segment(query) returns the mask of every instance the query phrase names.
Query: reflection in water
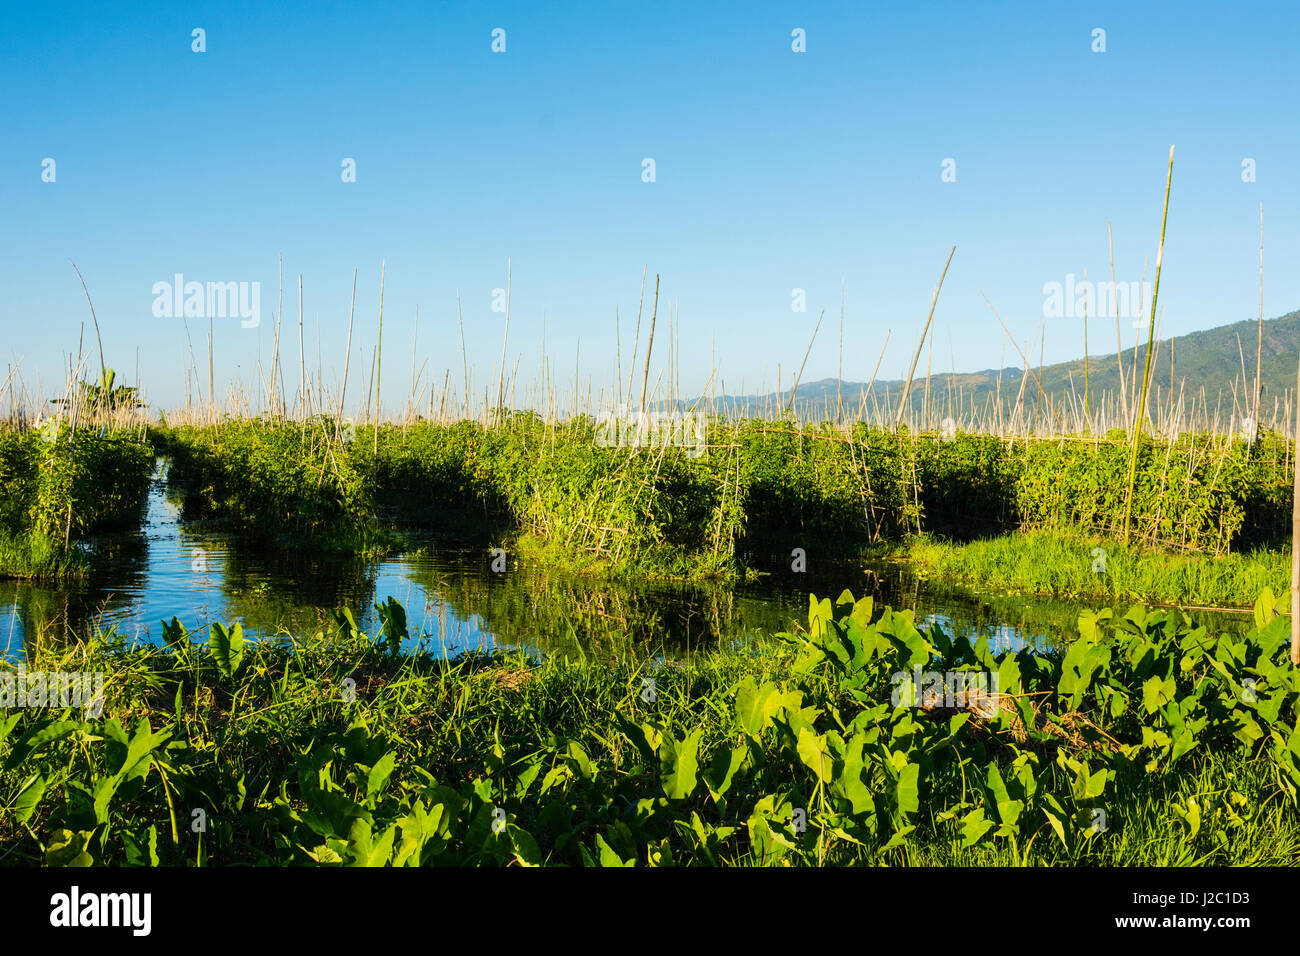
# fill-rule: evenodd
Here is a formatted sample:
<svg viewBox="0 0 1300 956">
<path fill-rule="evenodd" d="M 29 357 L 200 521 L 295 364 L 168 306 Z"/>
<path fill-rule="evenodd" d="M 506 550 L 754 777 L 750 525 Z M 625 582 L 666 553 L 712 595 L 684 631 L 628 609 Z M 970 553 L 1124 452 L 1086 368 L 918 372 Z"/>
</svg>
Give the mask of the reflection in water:
<svg viewBox="0 0 1300 956">
<path fill-rule="evenodd" d="M 176 617 L 203 636 L 212 621 L 241 621 L 250 636 L 288 632 L 302 636 L 333 628 L 332 610 L 349 606 L 364 629 L 376 627 L 373 605 L 392 596 L 405 606 L 413 645 L 448 654 L 474 648 L 522 647 L 536 653 L 605 657 L 624 654 L 677 656 L 695 649 L 725 646 L 792 628 L 806 620 L 809 593 L 834 598 L 847 587 L 858 597 L 873 594 L 877 607 L 913 608 L 918 626 L 936 623 L 949 633 L 989 639 L 998 650 L 1059 645 L 1073 635 L 1078 607 L 1045 599 L 1019 598 L 934 586 L 899 565 L 810 567 L 809 573 L 780 573 L 732 587 L 613 583 L 552 575 L 512 562 L 504 575 L 491 572 L 487 548 L 451 547 L 434 538 L 410 553 L 376 562 L 300 551 L 250 551 L 225 535 L 181 524 L 177 506 L 167 499 L 164 478 L 157 476 L 150 491 L 146 519 L 139 532 L 94 540 L 91 577 L 59 588 L 0 580 L 0 645 L 12 657 L 39 634 L 61 641 L 101 628 L 146 641 L 161 640 L 160 621 Z M 1219 626 L 1242 627 L 1239 618 L 1218 620 Z"/>
</svg>

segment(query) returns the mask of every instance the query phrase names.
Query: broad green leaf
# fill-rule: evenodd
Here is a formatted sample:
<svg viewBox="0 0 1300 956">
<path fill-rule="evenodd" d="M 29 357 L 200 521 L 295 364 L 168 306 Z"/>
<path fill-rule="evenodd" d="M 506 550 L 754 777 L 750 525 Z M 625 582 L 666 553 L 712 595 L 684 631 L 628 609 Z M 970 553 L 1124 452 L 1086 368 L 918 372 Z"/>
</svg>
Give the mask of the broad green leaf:
<svg viewBox="0 0 1300 956">
<path fill-rule="evenodd" d="M 899 773 L 896 786 L 897 804 L 900 812 L 909 817 L 919 809 L 919 765 L 915 763 L 909 763 Z"/>
<path fill-rule="evenodd" d="M 531 834 L 512 824 L 507 824 L 507 831 L 516 858 L 522 866 L 533 867 L 541 866 L 543 861 L 541 852 L 535 840 Z"/>
<path fill-rule="evenodd" d="M 636 862 L 635 858 L 625 862 L 609 845 L 601 834 L 596 834 L 596 843 L 599 855 L 599 859 L 601 867 L 634 867 Z"/>
<path fill-rule="evenodd" d="M 48 866 L 82 867 L 92 866 L 94 861 L 87 848 L 94 831 L 71 831 L 64 828 L 56 831 L 46 849 L 46 861 Z"/>
<path fill-rule="evenodd" d="M 834 761 L 824 739 L 805 726 L 798 731 L 797 752 L 802 762 L 817 775 L 820 782 L 826 784 L 834 775 Z"/>
<path fill-rule="evenodd" d="M 5 772 L 13 769 L 29 756 L 38 752 L 46 745 L 81 730 L 81 724 L 75 721 L 54 721 L 36 725 L 22 736 L 15 744 L 4 766 Z"/>
<path fill-rule="evenodd" d="M 660 753 L 662 785 L 668 799 L 682 799 L 690 795 L 696 787 L 698 766 L 698 746 L 703 734 L 703 728 L 697 728 L 680 741 L 666 736 L 660 744 Z"/>
<path fill-rule="evenodd" d="M 217 621 L 210 626 L 209 643 L 209 651 L 216 663 L 219 671 L 224 678 L 231 680 L 238 671 L 243 659 L 244 641 L 241 624 L 236 623 L 228 629 Z"/>
<path fill-rule="evenodd" d="M 994 827 L 994 823 L 986 819 L 983 808 L 978 807 L 968 813 L 962 820 L 963 840 L 962 846 L 967 847 L 972 846 L 979 842 L 988 831 Z"/>
<path fill-rule="evenodd" d="M 1162 678 L 1158 676 L 1153 676 L 1143 683 L 1143 700 L 1144 706 L 1149 714 L 1154 713 L 1159 710 L 1174 699 L 1176 692 L 1176 682 L 1171 678 Z"/>
<path fill-rule="evenodd" d="M 742 730 L 752 737 L 756 737 L 769 725 L 771 717 L 779 707 L 781 695 L 773 683 L 765 683 L 758 687 L 752 678 L 747 677 L 738 686 L 735 708 L 738 722 Z"/>
<path fill-rule="evenodd" d="M 25 825 L 34 813 L 45 791 L 47 784 L 46 778 L 39 774 L 25 782 L 14 803 L 12 810 L 15 821 L 21 825 Z"/>
<path fill-rule="evenodd" d="M 1271 588 L 1265 586 L 1261 592 L 1254 606 L 1254 619 L 1257 631 L 1263 631 L 1274 616 L 1276 604 L 1275 598 Z"/>
<path fill-rule="evenodd" d="M 372 805 L 374 800 L 380 795 L 386 786 L 395 766 L 396 755 L 395 751 L 389 751 L 380 758 L 370 770 L 367 777 L 366 801 Z"/>
</svg>

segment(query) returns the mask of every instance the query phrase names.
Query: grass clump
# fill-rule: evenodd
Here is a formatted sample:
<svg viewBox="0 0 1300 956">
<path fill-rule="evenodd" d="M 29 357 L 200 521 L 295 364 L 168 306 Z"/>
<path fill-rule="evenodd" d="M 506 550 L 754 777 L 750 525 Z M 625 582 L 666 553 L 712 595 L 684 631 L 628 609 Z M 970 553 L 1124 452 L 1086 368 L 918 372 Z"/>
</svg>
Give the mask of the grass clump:
<svg viewBox="0 0 1300 956">
<path fill-rule="evenodd" d="M 1173 553 L 1148 546 L 1126 545 L 1120 541 L 1059 530 L 1033 530 L 966 542 L 952 542 L 929 536 L 914 536 L 893 551 L 929 575 L 965 584 L 1012 592 L 1030 592 L 1068 599 L 1125 599 L 1167 604 L 1248 608 L 1266 587 L 1280 594 L 1290 587 L 1290 552 L 1263 549 L 1216 556 L 1194 553 Z"/>
</svg>

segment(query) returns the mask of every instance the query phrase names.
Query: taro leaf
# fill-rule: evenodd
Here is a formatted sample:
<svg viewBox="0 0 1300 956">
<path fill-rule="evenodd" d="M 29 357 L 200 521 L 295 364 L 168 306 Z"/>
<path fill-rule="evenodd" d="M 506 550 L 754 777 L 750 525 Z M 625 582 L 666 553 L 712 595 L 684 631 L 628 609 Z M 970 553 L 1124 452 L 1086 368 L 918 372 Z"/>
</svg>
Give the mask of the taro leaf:
<svg viewBox="0 0 1300 956">
<path fill-rule="evenodd" d="M 1009 793 L 995 763 L 990 763 L 987 772 L 987 784 L 994 797 L 994 801 L 998 811 L 999 817 L 1003 824 L 1014 825 L 1023 807 L 1023 802 L 1011 799 Z"/>
<path fill-rule="evenodd" d="M 703 728 L 697 728 L 679 742 L 667 735 L 660 745 L 661 774 L 663 790 L 669 799 L 682 799 L 690 795 L 697 785 L 698 755 L 698 747 L 703 734 Z"/>
<path fill-rule="evenodd" d="M 834 783 L 835 789 L 850 801 L 853 814 L 862 814 L 872 809 L 874 805 L 872 792 L 862 779 L 862 775 L 865 765 L 863 751 L 867 741 L 867 734 L 859 732 L 850 739 L 846 748 L 844 763 L 842 770 Z"/>
<path fill-rule="evenodd" d="M 1046 800 L 1056 812 L 1044 808 L 1043 812 L 1049 823 L 1064 847 L 1069 850 L 1069 842 L 1062 819 L 1066 814 L 1054 797 L 1047 795 Z"/>
<path fill-rule="evenodd" d="M 650 762 L 655 760 L 657 751 L 662 735 L 659 726 L 651 723 L 639 724 L 633 722 L 616 710 L 615 717 L 621 731 L 634 745 L 644 760 Z"/>
<path fill-rule="evenodd" d="M 178 651 L 188 649 L 188 633 L 177 617 L 173 616 L 170 622 L 161 622 L 163 635 L 166 646 Z"/>
<path fill-rule="evenodd" d="M 159 866 L 159 860 L 157 854 L 157 825 L 151 825 L 144 835 L 144 845 L 142 846 L 137 837 L 125 831 L 120 834 L 123 844 L 127 866 Z"/>
<path fill-rule="evenodd" d="M 423 802 L 417 800 L 412 807 L 412 812 L 398 821 L 402 837 L 398 852 L 394 861 L 395 866 L 407 865 L 418 866 L 421 861 L 421 854 L 426 843 L 436 835 L 443 818 L 445 807 L 442 803 L 434 805 L 431 812 L 426 812 Z"/>
<path fill-rule="evenodd" d="M 384 604 L 375 604 L 375 609 L 381 621 L 381 635 L 387 643 L 390 652 L 394 657 L 400 654 L 402 641 L 409 637 L 406 613 L 402 605 L 393 597 L 389 596 Z"/>
<path fill-rule="evenodd" d="M 116 776 L 123 782 L 144 777 L 152 764 L 152 753 L 161 745 L 170 739 L 171 733 L 165 730 L 157 733 L 152 732 L 148 718 L 142 718 L 137 723 L 132 735 L 125 749 L 125 755 Z"/>
<path fill-rule="evenodd" d="M 1187 825 L 1190 837 L 1194 837 L 1198 834 L 1201 824 L 1201 815 L 1199 805 L 1195 798 L 1188 797 L 1186 810 L 1176 803 L 1172 804 L 1172 808 L 1177 816 Z"/>
<path fill-rule="evenodd" d="M 1086 783 L 1085 797 L 1091 799 L 1101 795 L 1104 791 L 1107 777 L 1107 771 L 1103 768 L 1090 775 Z"/>
<path fill-rule="evenodd" d="M 350 608 L 344 608 L 333 612 L 337 630 L 340 637 L 347 639 L 353 638 L 361 633 Z"/>
<path fill-rule="evenodd" d="M 826 623 L 834 619 L 834 613 L 830 599 L 826 598 L 819 601 L 811 592 L 809 598 L 809 611 L 808 615 L 810 636 L 815 639 L 820 637 L 825 633 Z"/>
<path fill-rule="evenodd" d="M 1113 621 L 1114 611 L 1108 607 L 1099 611 L 1088 609 L 1082 610 L 1078 616 L 1077 623 L 1081 639 L 1090 644 L 1097 643 L 1101 638 L 1099 628 L 1103 623 L 1109 624 Z"/>
<path fill-rule="evenodd" d="M 389 826 L 377 839 L 373 836 L 371 824 L 368 820 L 358 817 L 353 820 L 349 832 L 349 865 L 363 867 L 380 867 L 386 864 L 391 853 L 397 826 Z"/>
<path fill-rule="evenodd" d="M 636 862 L 635 858 L 625 861 L 611 848 L 602 835 L 596 834 L 596 844 L 599 855 L 599 863 L 601 867 L 634 867 Z"/>
<path fill-rule="evenodd" d="M 534 838 L 526 831 L 512 824 L 507 824 L 507 831 L 515 857 L 522 866 L 529 867 L 537 867 L 542 865 L 543 859 L 542 854 Z"/>
<path fill-rule="evenodd" d="M 881 849 L 885 851 L 896 848 L 905 846 L 909 843 L 909 838 L 916 828 L 914 825 L 906 825 L 897 828 L 893 833 L 889 840 Z"/>
<path fill-rule="evenodd" d="M 217 665 L 219 671 L 225 679 L 231 680 L 238 671 L 243 659 L 244 641 L 241 624 L 236 623 L 228 629 L 221 624 L 215 622 L 211 625 L 208 645 L 209 650 Z"/>
<path fill-rule="evenodd" d="M 15 821 L 21 825 L 25 825 L 34 813 L 43 795 L 47 785 L 47 780 L 43 775 L 37 774 L 25 783 L 19 793 L 12 807 Z"/>
<path fill-rule="evenodd" d="M 108 811 L 110 802 L 123 781 L 122 776 L 118 775 L 100 778 L 96 783 L 93 790 L 93 808 L 96 824 L 104 824 L 108 822 Z"/>
<path fill-rule="evenodd" d="M 980 841 L 989 830 L 993 828 L 995 824 L 986 818 L 983 808 L 977 807 L 964 816 L 962 821 L 963 839 L 962 847 L 971 847 Z"/>
<path fill-rule="evenodd" d="M 589 781 L 594 781 L 596 777 L 595 767 L 585 749 L 576 741 L 570 741 L 567 750 L 567 762 L 571 769 L 575 770 L 577 775 Z"/>
<path fill-rule="evenodd" d="M 824 738 L 818 735 L 807 727 L 801 727 L 798 732 L 797 745 L 797 752 L 800 759 L 817 777 L 822 784 L 828 783 L 834 777 L 834 759 Z"/>
<path fill-rule="evenodd" d="M 997 672 L 997 684 L 992 690 L 1005 694 L 1018 694 L 1022 690 L 1021 683 L 1021 671 L 1018 658 L 1013 654 L 1007 654 L 1000 663 Z"/>
<path fill-rule="evenodd" d="M 718 801 L 730 787 L 734 776 L 742 765 L 748 753 L 748 746 L 743 743 L 730 750 L 719 749 L 714 758 L 708 772 L 705 776 L 705 782 L 715 800 Z"/>
<path fill-rule="evenodd" d="M 389 751 L 375 763 L 368 772 L 367 779 L 366 802 L 369 806 L 373 807 L 377 798 L 385 788 L 394 769 L 396 756 L 395 752 Z"/>
<path fill-rule="evenodd" d="M 1173 678 L 1162 678 L 1158 676 L 1153 676 L 1143 683 L 1143 700 L 1144 706 L 1149 714 L 1154 713 L 1173 700 L 1176 694 L 1176 684 Z"/>
<path fill-rule="evenodd" d="M 347 847 L 342 841 L 332 841 L 334 845 L 328 842 L 320 845 L 309 851 L 304 850 L 313 861 L 320 865 L 337 865 L 343 862 L 341 851 Z"/>
<path fill-rule="evenodd" d="M 513 789 L 513 794 L 516 799 L 523 799 L 531 785 L 540 773 L 543 763 L 541 756 L 535 756 L 517 776 Z"/>
<path fill-rule="evenodd" d="M 1086 761 L 1083 761 L 1077 768 L 1075 778 L 1072 783 L 1071 792 L 1074 798 L 1079 801 L 1091 799 L 1101 795 L 1104 791 L 1106 780 L 1106 772 L 1104 768 L 1092 773 Z"/>
<path fill-rule="evenodd" d="M 908 818 L 919 809 L 919 765 L 915 763 L 909 763 L 899 771 L 896 787 L 897 806 L 900 812 Z"/>
<path fill-rule="evenodd" d="M 1252 747 L 1260 739 L 1264 736 L 1264 731 L 1248 712 L 1238 708 L 1234 713 L 1234 736 L 1248 747 Z"/>
<path fill-rule="evenodd" d="M 29 756 L 36 753 L 47 744 L 72 734 L 80 729 L 81 724 L 74 721 L 55 721 L 37 725 L 21 737 L 15 744 L 4 766 L 6 772 L 13 769 Z"/>
<path fill-rule="evenodd" d="M 46 861 L 48 866 L 88 867 L 93 865 L 93 859 L 87 849 L 89 842 L 93 835 L 93 831 L 80 830 L 75 832 L 65 829 L 57 830 L 46 850 Z"/>
<path fill-rule="evenodd" d="M 13 728 L 19 721 L 21 713 L 15 713 L 10 716 L 0 720 L 0 743 L 3 743 L 8 737 Z"/>
<path fill-rule="evenodd" d="M 1254 606 L 1254 619 L 1257 631 L 1263 631 L 1274 616 L 1276 606 L 1276 602 L 1272 589 L 1266 586 L 1261 592 Z"/>
</svg>

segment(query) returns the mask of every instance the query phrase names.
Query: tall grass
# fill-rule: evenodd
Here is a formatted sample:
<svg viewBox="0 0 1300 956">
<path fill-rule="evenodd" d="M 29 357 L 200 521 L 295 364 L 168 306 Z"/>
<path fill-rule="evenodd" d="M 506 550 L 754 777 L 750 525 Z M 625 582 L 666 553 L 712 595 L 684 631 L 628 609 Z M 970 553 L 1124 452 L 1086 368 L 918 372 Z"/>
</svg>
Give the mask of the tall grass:
<svg viewBox="0 0 1300 956">
<path fill-rule="evenodd" d="M 923 573 L 969 585 L 1000 590 L 1030 592 L 1077 600 L 1120 599 L 1176 605 L 1249 608 L 1265 587 L 1280 595 L 1290 588 L 1290 553 L 1284 550 L 1264 550 L 1216 556 L 1170 553 L 1102 537 L 1090 537 L 1066 531 L 1040 530 L 961 543 L 922 536 L 908 538 L 901 553 Z"/>
</svg>

